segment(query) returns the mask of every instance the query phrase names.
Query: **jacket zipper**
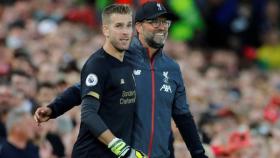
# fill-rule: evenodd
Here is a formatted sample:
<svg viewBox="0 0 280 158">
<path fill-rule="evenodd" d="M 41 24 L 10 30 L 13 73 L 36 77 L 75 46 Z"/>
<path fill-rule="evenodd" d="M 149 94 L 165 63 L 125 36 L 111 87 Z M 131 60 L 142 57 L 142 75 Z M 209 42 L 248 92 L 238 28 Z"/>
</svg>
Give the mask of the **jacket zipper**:
<svg viewBox="0 0 280 158">
<path fill-rule="evenodd" d="M 155 105 L 155 82 L 154 61 L 154 56 L 152 57 L 150 57 L 149 53 L 150 54 L 148 49 L 147 48 L 147 52 L 150 59 L 150 64 L 152 83 L 152 105 L 151 109 L 152 107 L 151 120 L 151 128 L 150 139 L 149 143 L 148 158 L 151 158 L 152 150 L 153 141 L 154 133 L 154 121 Z"/>
</svg>

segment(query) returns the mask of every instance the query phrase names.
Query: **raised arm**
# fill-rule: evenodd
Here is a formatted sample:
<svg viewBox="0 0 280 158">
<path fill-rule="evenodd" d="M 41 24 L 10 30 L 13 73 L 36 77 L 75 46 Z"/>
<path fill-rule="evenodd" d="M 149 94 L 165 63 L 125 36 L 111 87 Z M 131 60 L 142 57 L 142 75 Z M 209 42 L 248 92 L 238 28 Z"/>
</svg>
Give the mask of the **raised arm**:
<svg viewBox="0 0 280 158">
<path fill-rule="evenodd" d="M 45 122 L 52 118 L 56 118 L 73 108 L 73 107 L 81 104 L 81 88 L 80 83 L 77 83 L 72 86 L 66 89 L 62 94 L 58 96 L 48 105 L 43 107 L 39 107 L 36 111 L 34 115 L 34 117 L 35 121 L 39 124 L 43 122 Z"/>
</svg>

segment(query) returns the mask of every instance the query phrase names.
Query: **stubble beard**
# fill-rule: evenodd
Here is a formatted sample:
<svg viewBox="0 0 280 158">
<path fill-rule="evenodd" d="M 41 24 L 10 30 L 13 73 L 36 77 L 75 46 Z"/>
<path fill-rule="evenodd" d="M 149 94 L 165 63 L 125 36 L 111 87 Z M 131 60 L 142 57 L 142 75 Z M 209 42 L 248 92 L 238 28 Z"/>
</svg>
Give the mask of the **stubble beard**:
<svg viewBox="0 0 280 158">
<path fill-rule="evenodd" d="M 116 40 L 111 40 L 111 42 L 114 48 L 118 51 L 122 53 L 123 52 L 127 50 L 128 50 L 128 46 L 126 47 L 122 47 L 120 42 L 119 42 Z"/>
<path fill-rule="evenodd" d="M 155 34 L 152 34 L 145 37 L 145 39 L 146 43 L 151 47 L 156 49 L 161 48 L 163 47 L 165 42 L 166 38 L 167 35 L 165 35 L 164 39 L 155 39 L 157 38 Z"/>
</svg>

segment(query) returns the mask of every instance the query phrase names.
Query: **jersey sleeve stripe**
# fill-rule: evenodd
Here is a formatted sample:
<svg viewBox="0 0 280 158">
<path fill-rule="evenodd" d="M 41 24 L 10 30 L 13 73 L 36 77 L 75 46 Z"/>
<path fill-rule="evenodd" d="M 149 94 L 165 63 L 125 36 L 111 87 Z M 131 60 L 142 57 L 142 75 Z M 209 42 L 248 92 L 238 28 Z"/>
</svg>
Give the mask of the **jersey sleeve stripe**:
<svg viewBox="0 0 280 158">
<path fill-rule="evenodd" d="M 93 91 L 91 91 L 86 95 L 92 96 L 99 100 L 100 96 L 99 94 Z"/>
</svg>

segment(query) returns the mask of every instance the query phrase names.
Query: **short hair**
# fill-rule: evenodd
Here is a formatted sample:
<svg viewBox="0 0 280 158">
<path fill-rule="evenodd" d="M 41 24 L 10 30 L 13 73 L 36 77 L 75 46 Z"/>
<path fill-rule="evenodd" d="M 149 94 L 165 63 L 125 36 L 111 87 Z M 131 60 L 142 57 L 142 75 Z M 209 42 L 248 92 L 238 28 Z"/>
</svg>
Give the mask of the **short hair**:
<svg viewBox="0 0 280 158">
<path fill-rule="evenodd" d="M 43 88 L 51 89 L 55 89 L 56 88 L 54 84 L 50 82 L 43 82 L 39 83 L 39 86 L 37 87 L 38 89 L 39 90 Z"/>
<path fill-rule="evenodd" d="M 132 10 L 130 6 L 126 4 L 112 4 L 108 6 L 103 10 L 102 15 L 102 24 L 107 23 L 109 20 L 112 14 L 132 14 Z"/>
<path fill-rule="evenodd" d="M 31 114 L 22 108 L 16 108 L 12 109 L 12 110 L 8 112 L 8 114 L 6 122 L 6 128 L 8 133 L 10 133 L 12 128 L 20 122 L 23 121 L 22 119 L 27 116 L 31 116 Z"/>
<path fill-rule="evenodd" d="M 11 77 L 17 75 L 28 79 L 32 79 L 33 77 L 24 71 L 22 70 L 17 69 L 13 70 L 10 74 L 10 78 L 13 78 Z"/>
</svg>

